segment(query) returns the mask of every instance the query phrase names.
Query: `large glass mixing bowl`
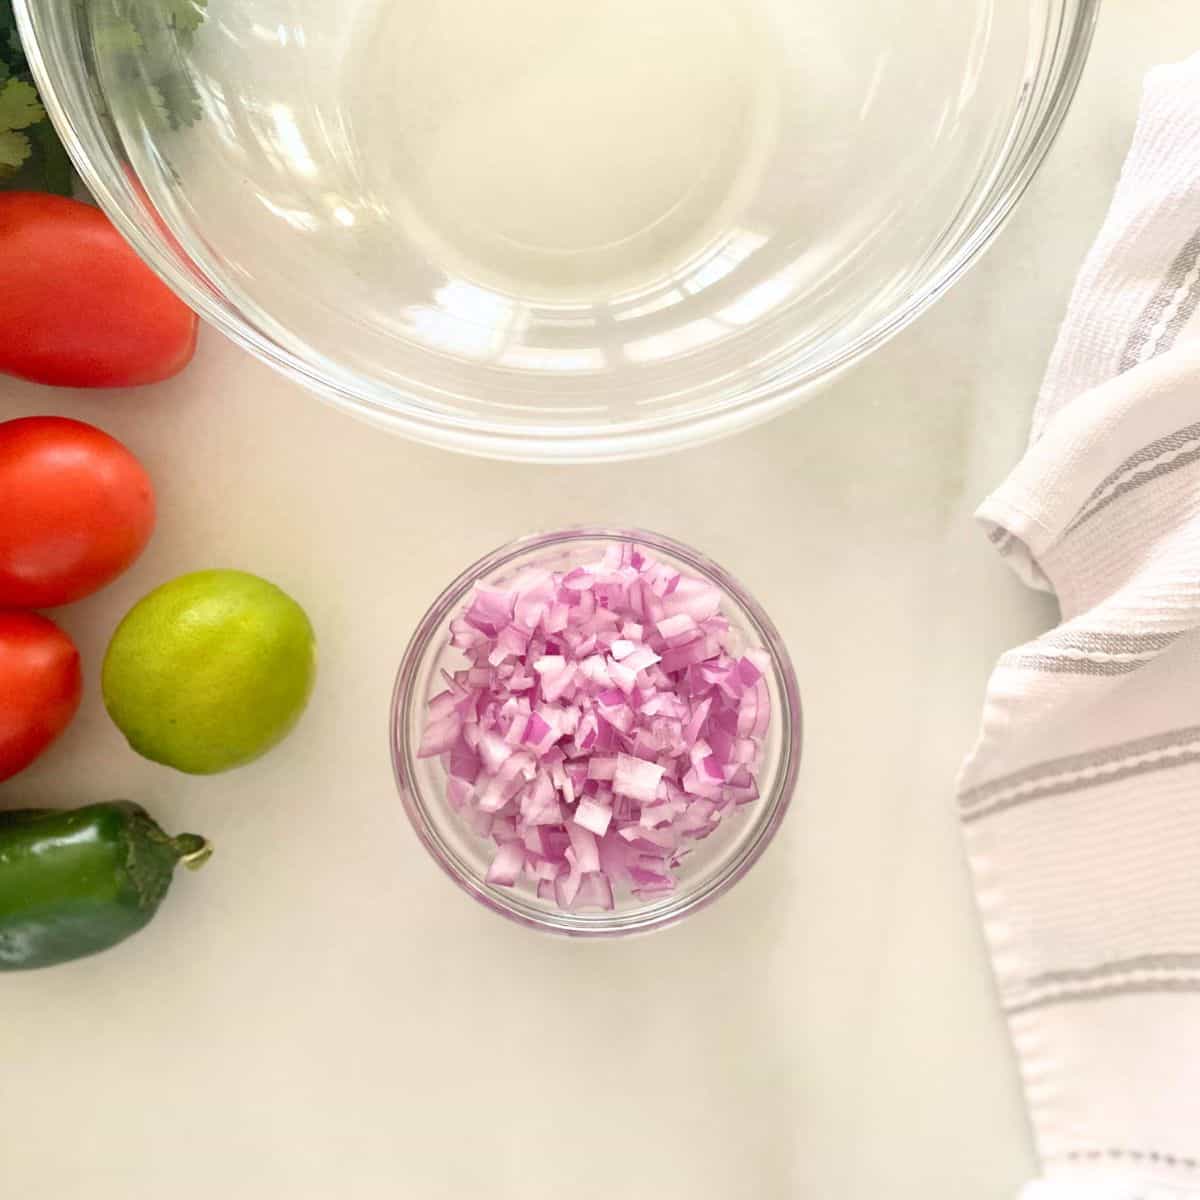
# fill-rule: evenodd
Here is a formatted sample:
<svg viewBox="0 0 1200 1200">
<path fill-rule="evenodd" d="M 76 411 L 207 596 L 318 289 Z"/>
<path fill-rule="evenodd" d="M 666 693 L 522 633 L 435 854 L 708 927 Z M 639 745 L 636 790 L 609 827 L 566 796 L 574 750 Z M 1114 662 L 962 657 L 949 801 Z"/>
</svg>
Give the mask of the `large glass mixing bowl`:
<svg viewBox="0 0 1200 1200">
<path fill-rule="evenodd" d="M 953 282 L 989 241 L 1030 179 L 1063 119 L 1086 53 L 1098 0 L 341 0 L 15 0 L 20 29 L 47 106 L 89 188 L 141 253 L 190 304 L 237 341 L 347 410 L 415 439 L 465 451 L 533 461 L 597 460 L 652 453 L 718 436 L 776 413 L 896 332 Z"/>
</svg>

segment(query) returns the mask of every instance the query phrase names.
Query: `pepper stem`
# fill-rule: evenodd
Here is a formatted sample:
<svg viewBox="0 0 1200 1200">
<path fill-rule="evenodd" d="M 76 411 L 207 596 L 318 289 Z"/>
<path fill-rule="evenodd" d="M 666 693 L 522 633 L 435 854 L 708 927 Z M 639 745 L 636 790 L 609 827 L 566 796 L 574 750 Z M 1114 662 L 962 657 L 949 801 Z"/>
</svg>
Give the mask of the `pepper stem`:
<svg viewBox="0 0 1200 1200">
<path fill-rule="evenodd" d="M 213 855 L 213 845 L 206 839 L 196 834 L 182 834 L 170 840 L 179 857 L 179 862 L 190 870 L 198 870 Z"/>
</svg>

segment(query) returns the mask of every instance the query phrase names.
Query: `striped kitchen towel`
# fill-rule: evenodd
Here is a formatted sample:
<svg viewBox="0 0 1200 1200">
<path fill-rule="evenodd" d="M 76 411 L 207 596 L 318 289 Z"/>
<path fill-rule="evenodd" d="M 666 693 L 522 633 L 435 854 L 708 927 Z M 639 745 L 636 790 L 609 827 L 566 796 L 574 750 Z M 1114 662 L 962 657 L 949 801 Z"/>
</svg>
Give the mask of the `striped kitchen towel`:
<svg viewBox="0 0 1200 1200">
<path fill-rule="evenodd" d="M 980 741 L 963 771 L 959 796 L 965 841 L 1002 998 L 1019 1060 L 1044 1177 L 1027 1189 L 1027 1200 L 1163 1200 L 1200 1194 L 1200 56 L 1151 73 L 1132 148 L 1109 217 L 1078 281 L 1036 410 L 1031 448 L 1010 478 L 979 510 L 993 543 L 1028 583 L 1057 594 L 1063 622 L 1051 632 L 1003 656 L 989 682 Z"/>
</svg>

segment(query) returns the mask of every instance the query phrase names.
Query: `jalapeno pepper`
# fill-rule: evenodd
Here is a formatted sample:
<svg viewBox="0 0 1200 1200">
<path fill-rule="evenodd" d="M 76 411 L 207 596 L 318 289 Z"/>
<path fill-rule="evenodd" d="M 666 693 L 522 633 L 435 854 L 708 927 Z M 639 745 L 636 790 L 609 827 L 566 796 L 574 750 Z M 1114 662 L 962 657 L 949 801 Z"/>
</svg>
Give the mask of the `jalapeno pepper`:
<svg viewBox="0 0 1200 1200">
<path fill-rule="evenodd" d="M 167 893 L 178 862 L 195 869 L 210 857 L 211 848 L 204 838 L 189 833 L 170 838 L 141 807 L 125 800 L 72 809 L 0 811 L 0 971 L 28 969 L 61 963 L 105 950 L 128 938 L 150 922 Z"/>
</svg>

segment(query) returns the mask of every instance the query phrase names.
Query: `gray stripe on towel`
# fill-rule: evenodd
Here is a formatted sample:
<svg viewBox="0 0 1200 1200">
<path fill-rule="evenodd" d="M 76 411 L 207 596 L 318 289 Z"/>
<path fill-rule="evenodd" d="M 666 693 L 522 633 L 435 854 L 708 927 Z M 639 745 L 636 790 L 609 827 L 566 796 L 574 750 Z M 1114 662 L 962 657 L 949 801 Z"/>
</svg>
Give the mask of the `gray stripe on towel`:
<svg viewBox="0 0 1200 1200">
<path fill-rule="evenodd" d="M 1064 794 L 1138 775 L 1187 765 L 1200 759 L 1200 749 L 1172 754 L 1168 752 L 1200 741 L 1200 726 L 1193 726 L 1036 764 L 969 789 L 960 795 L 959 802 L 965 822 L 1048 796 Z M 1150 754 L 1165 755 L 1151 762 L 1129 763 L 1130 759 L 1138 758 Z"/>
<path fill-rule="evenodd" d="M 1060 1004 L 1091 1001 L 1133 994 L 1165 994 L 1200 993 L 1200 977 L 1140 981 L 1134 980 L 1112 984 L 1097 988 L 1058 991 L 1048 995 L 1006 1005 L 1005 1012 L 1010 1016 Z"/>
<path fill-rule="evenodd" d="M 1124 959 L 1108 962 L 1085 968 L 1062 969 L 1045 972 L 1029 979 L 1026 986 L 1032 988 L 1089 981 L 1141 971 L 1156 970 L 1191 970 L 1200 971 L 1200 953 L 1177 953 L 1148 953 Z"/>
<path fill-rule="evenodd" d="M 1094 1162 L 1105 1158 L 1116 1159 L 1126 1159 L 1138 1162 L 1144 1161 L 1164 1164 L 1168 1166 L 1180 1166 L 1192 1169 L 1200 1167 L 1200 1161 L 1195 1158 L 1163 1151 L 1116 1148 L 1073 1150 L 1047 1156 L 1051 1160 L 1058 1158 L 1076 1161 L 1087 1161 Z"/>
<path fill-rule="evenodd" d="M 1166 453 L 1178 449 L 1192 441 L 1200 439 L 1200 421 L 1155 440 L 1127 458 L 1098 484 L 1079 511 L 1084 511 L 1108 489 L 1139 464 L 1156 460 Z"/>
<path fill-rule="evenodd" d="M 1164 650 L 1180 638 L 1187 631 L 1179 630 L 1141 633 L 1111 632 L 1082 629 L 1073 629 L 1064 627 L 1039 639 L 1037 645 L 1039 650 L 1069 649 L 1087 653 L 1114 655 L 1130 654 L 1149 655 Z"/>
<path fill-rule="evenodd" d="M 1200 264 L 1200 231 L 1190 238 L 1172 264 L 1164 280 L 1139 319 L 1120 360 L 1119 369 L 1122 373 L 1133 368 L 1143 361 L 1142 354 L 1160 321 L 1187 281 L 1188 277 Z M 1152 357 L 1170 350 L 1182 328 L 1195 312 L 1200 299 L 1200 279 L 1197 279 L 1179 301 L 1178 309 L 1154 347 Z"/>
<path fill-rule="evenodd" d="M 1188 452 L 1178 454 L 1172 459 L 1159 463 L 1151 469 L 1136 472 L 1089 508 L 1085 507 L 1064 532 L 1064 536 L 1072 533 L 1119 498 L 1149 483 L 1195 463 L 1200 459 L 1200 446 Z M 1159 455 L 1150 453 L 1152 445 L 1129 460 L 1115 475 L 1121 474 L 1141 456 L 1141 461 L 1149 461 Z M 1188 429 L 1199 429 L 1192 437 L 1184 438 L 1187 429 L 1160 440 L 1164 442 L 1172 442 L 1178 439 L 1190 441 L 1200 439 L 1200 427 L 1193 426 Z M 1158 453 L 1168 453 L 1169 449 Z"/>
<path fill-rule="evenodd" d="M 1021 669 L 1050 674 L 1068 674 L 1098 676 L 1116 676 L 1131 673 L 1153 661 L 1163 651 L 1183 636 L 1183 631 L 1140 633 L 1107 632 L 1083 629 L 1063 628 L 1045 635 L 1029 646 L 1008 652 L 1001 658 L 1001 665 L 1013 669 Z"/>
<path fill-rule="evenodd" d="M 1146 665 L 1147 659 L 1100 661 L 1075 657 L 1054 657 L 1045 654 L 1006 654 L 1001 661 L 1004 667 L 1034 671 L 1046 674 L 1066 674 L 1100 676 L 1110 676 L 1128 674 Z"/>
<path fill-rule="evenodd" d="M 1045 798 L 1069 794 L 1090 788 L 1162 771 L 1200 763 L 1200 750 L 1171 756 L 1170 758 L 1154 762 L 1138 764 L 1104 773 L 1100 776 L 1083 777 L 1058 783 L 1001 799 L 993 803 L 970 809 L 961 814 L 961 821 L 966 824 Z"/>
</svg>

